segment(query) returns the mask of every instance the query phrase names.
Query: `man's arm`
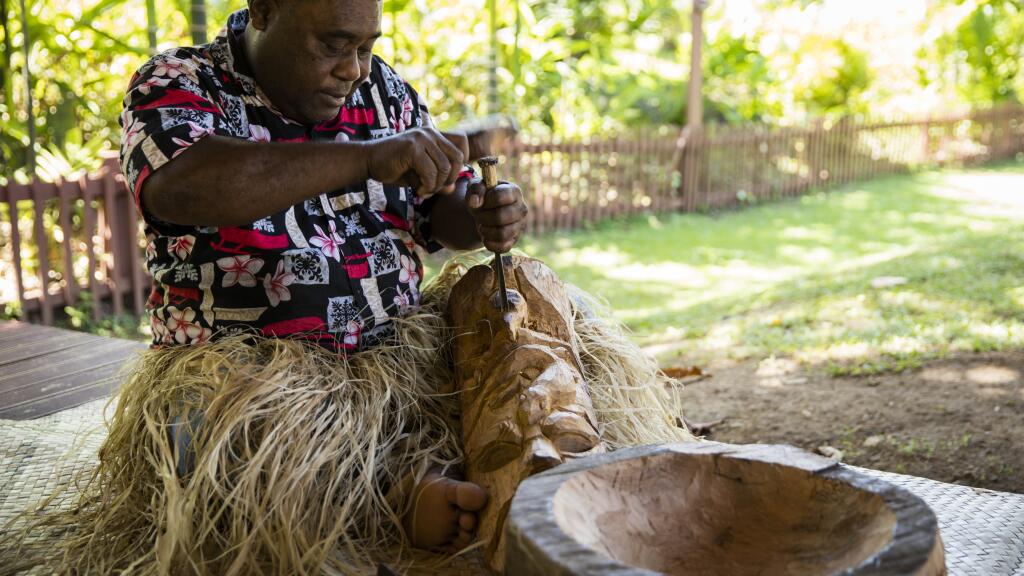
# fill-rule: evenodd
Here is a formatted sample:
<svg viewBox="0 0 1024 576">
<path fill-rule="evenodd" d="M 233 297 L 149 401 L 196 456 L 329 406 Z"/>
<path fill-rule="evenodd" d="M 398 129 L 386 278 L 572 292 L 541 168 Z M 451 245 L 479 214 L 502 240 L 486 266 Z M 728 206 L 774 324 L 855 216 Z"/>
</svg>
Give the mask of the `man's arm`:
<svg viewBox="0 0 1024 576">
<path fill-rule="evenodd" d="M 451 193 L 464 159 L 463 151 L 432 129 L 415 129 L 387 138 L 368 142 L 322 143 L 261 143 L 214 135 L 205 137 L 155 172 L 143 183 L 140 200 L 144 208 L 156 218 L 173 224 L 211 226 L 244 225 L 326 192 L 373 178 L 384 183 L 415 184 L 418 194 Z"/>
</svg>

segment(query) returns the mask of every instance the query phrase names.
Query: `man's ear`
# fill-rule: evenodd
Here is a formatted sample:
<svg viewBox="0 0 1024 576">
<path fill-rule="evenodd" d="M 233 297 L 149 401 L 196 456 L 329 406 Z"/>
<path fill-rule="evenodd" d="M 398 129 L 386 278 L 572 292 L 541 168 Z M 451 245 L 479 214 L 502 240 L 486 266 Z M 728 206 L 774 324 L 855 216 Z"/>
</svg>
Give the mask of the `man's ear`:
<svg viewBox="0 0 1024 576">
<path fill-rule="evenodd" d="M 277 7 L 275 0 L 248 0 L 250 23 L 254 28 L 261 31 L 265 31 L 272 13 Z"/>
</svg>

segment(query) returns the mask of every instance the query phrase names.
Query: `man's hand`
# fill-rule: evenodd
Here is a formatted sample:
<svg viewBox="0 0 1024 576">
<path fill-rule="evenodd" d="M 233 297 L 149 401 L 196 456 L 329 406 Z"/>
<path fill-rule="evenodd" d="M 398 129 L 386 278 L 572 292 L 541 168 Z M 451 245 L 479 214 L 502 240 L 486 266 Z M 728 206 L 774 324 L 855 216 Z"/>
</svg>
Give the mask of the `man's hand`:
<svg viewBox="0 0 1024 576">
<path fill-rule="evenodd" d="M 501 182 L 491 190 L 486 190 L 482 180 L 473 180 L 467 189 L 466 203 L 472 216 L 476 223 L 480 238 L 487 249 L 499 253 L 508 252 L 517 242 L 526 225 L 528 210 L 519 187 L 511 183 Z"/>
<path fill-rule="evenodd" d="M 366 165 L 368 177 L 387 184 L 398 184 L 414 187 L 419 196 L 428 196 L 437 193 L 449 194 L 454 191 L 456 181 L 469 153 L 468 145 L 465 139 L 449 139 L 433 128 L 415 128 L 390 137 L 366 143 Z"/>
</svg>

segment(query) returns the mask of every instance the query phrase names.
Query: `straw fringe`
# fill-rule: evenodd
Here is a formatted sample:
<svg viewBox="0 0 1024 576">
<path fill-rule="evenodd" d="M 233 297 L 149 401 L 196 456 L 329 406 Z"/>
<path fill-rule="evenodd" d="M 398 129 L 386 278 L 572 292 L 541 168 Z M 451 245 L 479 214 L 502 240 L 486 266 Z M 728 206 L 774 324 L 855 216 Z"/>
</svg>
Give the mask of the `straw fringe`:
<svg viewBox="0 0 1024 576">
<path fill-rule="evenodd" d="M 78 486 L 78 504 L 71 512 L 44 513 L 47 502 L 30 512 L 39 515 L 32 530 L 62 534 L 59 553 L 37 560 L 58 573 L 97 574 L 367 574 L 381 559 L 397 569 L 444 560 L 408 549 L 399 520 L 410 504 L 397 488 L 419 479 L 430 468 L 459 466 L 461 455 L 449 343 L 451 335 L 442 316 L 449 290 L 474 260 L 470 257 L 452 261 L 424 291 L 424 305 L 415 314 L 396 320 L 396 336 L 379 347 L 344 358 L 317 347 L 290 340 L 233 335 L 205 345 L 144 352 L 129 370 L 100 453 L 100 466 Z M 643 443 L 693 440 L 692 435 L 674 425 L 679 409 L 655 363 L 630 342 L 623 331 L 600 317 L 604 309 L 578 289 L 573 289 L 576 336 L 604 438 L 611 449 Z M 173 434 L 176 425 L 189 428 L 194 467 L 185 477 L 179 477 Z"/>
</svg>

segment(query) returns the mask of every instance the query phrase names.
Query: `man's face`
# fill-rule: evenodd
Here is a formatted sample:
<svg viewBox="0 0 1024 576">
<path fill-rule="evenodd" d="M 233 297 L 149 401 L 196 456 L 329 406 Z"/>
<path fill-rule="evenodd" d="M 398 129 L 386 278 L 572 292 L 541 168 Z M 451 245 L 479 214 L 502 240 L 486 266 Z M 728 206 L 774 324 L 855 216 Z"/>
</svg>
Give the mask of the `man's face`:
<svg viewBox="0 0 1024 576">
<path fill-rule="evenodd" d="M 519 481 L 561 463 L 568 458 L 578 457 L 593 450 L 600 444 L 591 400 L 581 374 L 576 368 L 569 349 L 561 347 L 551 347 L 548 342 L 537 339 L 526 329 L 518 331 L 515 349 L 502 351 L 503 361 L 493 365 L 493 369 L 483 380 L 478 402 L 467 407 L 465 419 L 472 429 L 465 445 L 468 458 L 477 463 L 479 472 L 486 475 L 511 467 Z"/>
<path fill-rule="evenodd" d="M 539 261 L 517 257 L 513 266 L 506 269 L 511 310 L 504 312 L 495 307 L 493 271 L 484 265 L 472 268 L 453 288 L 448 308 L 457 331 L 454 353 L 462 407 L 462 427 L 468 479 L 486 488 L 491 504 L 481 513 L 479 535 L 490 540 L 484 552 L 490 567 L 500 571 L 504 553 L 503 527 L 507 509 L 519 483 L 528 477 L 572 459 L 603 451 L 592 403 L 571 334 L 572 309 L 559 279 Z"/>
<path fill-rule="evenodd" d="M 326 121 L 335 117 L 344 103 L 369 76 L 373 45 L 381 33 L 381 3 L 377 0 L 250 0 L 251 27 L 257 31 L 254 42 L 249 42 L 250 59 L 254 64 L 257 82 L 273 103 L 286 117 L 307 124 Z"/>
</svg>

